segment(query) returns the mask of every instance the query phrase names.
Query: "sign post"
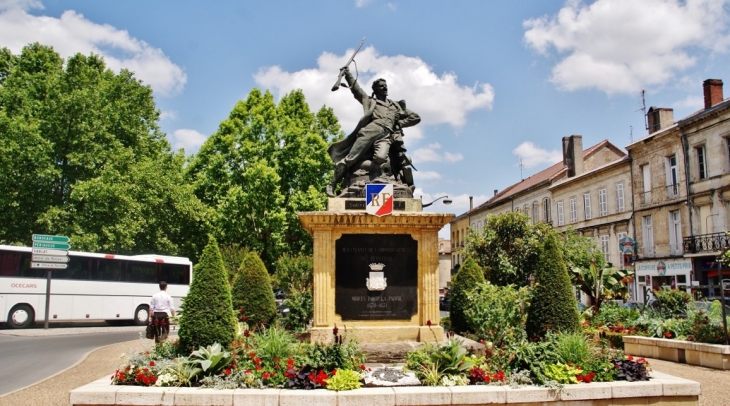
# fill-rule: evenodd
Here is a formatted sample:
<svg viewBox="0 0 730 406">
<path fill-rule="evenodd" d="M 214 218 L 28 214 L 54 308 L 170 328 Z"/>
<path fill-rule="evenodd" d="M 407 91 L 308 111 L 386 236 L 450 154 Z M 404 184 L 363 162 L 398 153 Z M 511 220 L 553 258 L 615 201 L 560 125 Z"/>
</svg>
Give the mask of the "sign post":
<svg viewBox="0 0 730 406">
<path fill-rule="evenodd" d="M 49 325 L 50 302 L 50 298 L 52 274 L 52 269 L 66 269 L 70 260 L 68 256 L 68 251 L 70 248 L 70 241 L 69 237 L 63 236 L 36 234 L 32 234 L 33 245 L 31 263 L 31 268 L 38 269 L 47 269 L 46 274 L 47 281 L 46 288 L 45 318 L 44 323 L 44 329 L 48 329 Z"/>
</svg>

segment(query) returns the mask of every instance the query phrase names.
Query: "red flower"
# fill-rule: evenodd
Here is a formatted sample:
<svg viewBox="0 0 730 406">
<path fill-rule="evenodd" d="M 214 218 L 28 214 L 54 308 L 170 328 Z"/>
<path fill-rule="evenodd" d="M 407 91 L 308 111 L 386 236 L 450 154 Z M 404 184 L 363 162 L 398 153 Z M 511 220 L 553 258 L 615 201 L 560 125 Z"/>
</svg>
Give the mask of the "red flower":
<svg viewBox="0 0 730 406">
<path fill-rule="evenodd" d="M 258 371 L 262 370 L 262 366 L 260 365 L 258 365 L 254 368 Z"/>
<path fill-rule="evenodd" d="M 365 369 L 366 371 L 366 369 L 365 365 L 361 364 L 360 367 L 360 369 L 364 371 Z"/>
<path fill-rule="evenodd" d="M 231 373 L 231 369 L 225 369 L 224 371 L 225 375 L 230 375 Z"/>
<path fill-rule="evenodd" d="M 152 367 L 156 366 L 155 365 L 155 362 L 154 361 L 150 361 L 149 365 Z"/>
<path fill-rule="evenodd" d="M 336 325 L 336 323 L 333 329 L 333 335 L 337 336 L 338 335 L 338 331 L 339 331 Z"/>
<path fill-rule="evenodd" d="M 261 364 L 261 360 L 258 358 L 254 358 L 253 360 L 254 364 L 259 365 Z"/>
<path fill-rule="evenodd" d="M 249 355 L 249 357 L 253 359 L 254 357 L 255 359 L 255 354 L 254 352 L 250 352 Z"/>
<path fill-rule="evenodd" d="M 268 379 L 270 378 L 270 374 L 268 372 L 264 372 L 262 375 L 263 380 L 264 379 Z"/>
<path fill-rule="evenodd" d="M 427 323 L 427 326 L 431 327 L 432 323 L 430 319 L 428 319 L 426 325 Z"/>
</svg>

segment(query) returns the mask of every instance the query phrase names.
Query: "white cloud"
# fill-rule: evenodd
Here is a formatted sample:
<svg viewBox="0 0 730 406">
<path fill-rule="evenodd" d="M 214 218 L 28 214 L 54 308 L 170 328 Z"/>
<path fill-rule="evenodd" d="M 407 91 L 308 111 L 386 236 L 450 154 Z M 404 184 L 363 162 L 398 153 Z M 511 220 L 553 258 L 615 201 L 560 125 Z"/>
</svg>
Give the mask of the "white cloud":
<svg viewBox="0 0 730 406">
<path fill-rule="evenodd" d="M 688 96 L 674 103 L 674 107 L 681 107 L 696 110 L 702 109 L 704 106 L 704 96 Z"/>
<path fill-rule="evenodd" d="M 177 119 L 178 117 L 177 113 L 178 112 L 169 110 L 171 111 L 162 110 L 160 113 L 160 120 L 169 120 L 173 121 Z"/>
<path fill-rule="evenodd" d="M 433 162 L 454 162 L 461 161 L 464 156 L 460 153 L 452 153 L 448 152 L 440 153 L 441 145 L 437 143 L 433 143 L 415 150 L 413 154 L 413 159 L 414 163 Z"/>
<path fill-rule="evenodd" d="M 172 134 L 168 134 L 168 138 L 174 150 L 181 148 L 184 148 L 187 155 L 194 153 L 199 149 L 206 140 L 207 136 L 197 131 L 190 129 L 177 129 Z"/>
<path fill-rule="evenodd" d="M 371 3 L 372 3 L 373 0 L 355 0 L 355 4 L 357 8 L 361 8 L 366 6 Z"/>
<path fill-rule="evenodd" d="M 413 175 L 415 180 L 419 181 L 423 181 L 438 180 L 442 178 L 441 174 L 438 173 L 434 171 L 413 171 Z"/>
<path fill-rule="evenodd" d="M 555 15 L 526 20 L 523 25 L 526 30 L 524 37 L 526 44 L 540 54 L 547 55 L 553 51 L 564 57 L 553 68 L 550 80 L 560 88 L 569 91 L 588 88 L 595 88 L 609 94 L 635 92 L 647 87 L 660 86 L 688 68 L 694 66 L 704 52 L 725 52 L 730 41 L 728 34 L 728 16 L 725 9 L 730 0 L 597 0 L 587 5 L 581 0 L 568 0 L 563 8 Z"/>
<path fill-rule="evenodd" d="M 452 72 L 437 74 L 420 58 L 401 55 L 393 56 L 380 55 L 372 45 L 360 50 L 356 58 L 356 64 L 349 66 L 364 90 L 369 91 L 373 80 L 380 77 L 384 78 L 388 81 L 389 97 L 395 100 L 406 99 L 408 108 L 421 115 L 422 121 L 417 127 L 406 128 L 406 141 L 421 138 L 420 127 L 442 124 L 448 124 L 454 127 L 464 126 L 468 114 L 475 110 L 491 110 L 494 97 L 494 92 L 491 85 L 478 83 L 470 87 L 457 84 L 457 74 Z M 333 108 L 345 132 L 352 131 L 363 113 L 362 107 L 353 97 L 349 89 L 343 88 L 335 92 L 329 91 L 340 69 L 347 61 L 354 50 L 350 49 L 340 56 L 325 51 L 317 60 L 317 67 L 288 73 L 277 66 L 263 68 L 254 77 L 256 83 L 263 88 L 271 89 L 279 97 L 295 89 L 302 89 L 311 108 L 317 109 L 325 104 Z"/>
<path fill-rule="evenodd" d="M 108 67 L 116 71 L 125 68 L 135 73 L 135 77 L 142 80 L 161 95 L 173 95 L 182 91 L 187 79 L 183 70 L 172 62 L 159 48 L 155 48 L 143 41 L 132 37 L 128 32 L 106 24 L 96 24 L 73 10 L 66 11 L 58 18 L 46 16 L 36 16 L 26 13 L 25 9 L 42 7 L 41 2 L 30 0 L 0 0 L 0 43 L 15 53 L 19 53 L 25 45 L 34 42 L 52 46 L 64 59 L 79 53 L 87 55 L 93 53 L 103 56 Z"/>
<path fill-rule="evenodd" d="M 531 168 L 543 164 L 552 165 L 562 160 L 562 152 L 554 150 L 550 151 L 543 149 L 528 141 L 521 143 L 516 149 L 513 150 L 513 154 L 517 155 L 522 161 L 525 168 Z"/>
</svg>

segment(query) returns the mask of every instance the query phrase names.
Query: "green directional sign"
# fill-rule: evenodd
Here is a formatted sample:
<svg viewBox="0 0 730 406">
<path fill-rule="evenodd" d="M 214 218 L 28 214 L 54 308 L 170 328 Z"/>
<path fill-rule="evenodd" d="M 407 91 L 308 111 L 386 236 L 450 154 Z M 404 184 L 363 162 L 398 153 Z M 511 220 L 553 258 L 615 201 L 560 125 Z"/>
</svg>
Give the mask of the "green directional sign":
<svg viewBox="0 0 730 406">
<path fill-rule="evenodd" d="M 31 239 L 35 242 L 48 242 L 67 243 L 70 241 L 69 237 L 63 236 L 51 235 L 47 235 L 33 234 Z"/>
<path fill-rule="evenodd" d="M 36 248 L 47 248 L 52 249 L 69 250 L 70 248 L 70 244 L 65 243 L 45 242 L 40 242 L 34 241 L 33 243 L 33 247 Z"/>
</svg>

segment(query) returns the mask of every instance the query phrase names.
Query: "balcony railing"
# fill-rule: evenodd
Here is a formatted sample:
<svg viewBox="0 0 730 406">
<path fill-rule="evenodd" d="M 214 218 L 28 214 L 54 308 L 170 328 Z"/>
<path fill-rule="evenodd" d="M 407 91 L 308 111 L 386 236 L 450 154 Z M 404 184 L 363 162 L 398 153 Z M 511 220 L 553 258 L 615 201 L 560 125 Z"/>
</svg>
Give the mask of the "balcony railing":
<svg viewBox="0 0 730 406">
<path fill-rule="evenodd" d="M 677 197 L 679 194 L 679 184 L 672 184 L 666 186 L 667 190 L 667 196 L 670 197 Z"/>
<path fill-rule="evenodd" d="M 724 232 L 719 233 L 704 234 L 692 237 L 687 237 L 683 238 L 684 252 L 687 253 L 713 252 L 727 250 L 730 246 L 730 237 Z"/>
</svg>

